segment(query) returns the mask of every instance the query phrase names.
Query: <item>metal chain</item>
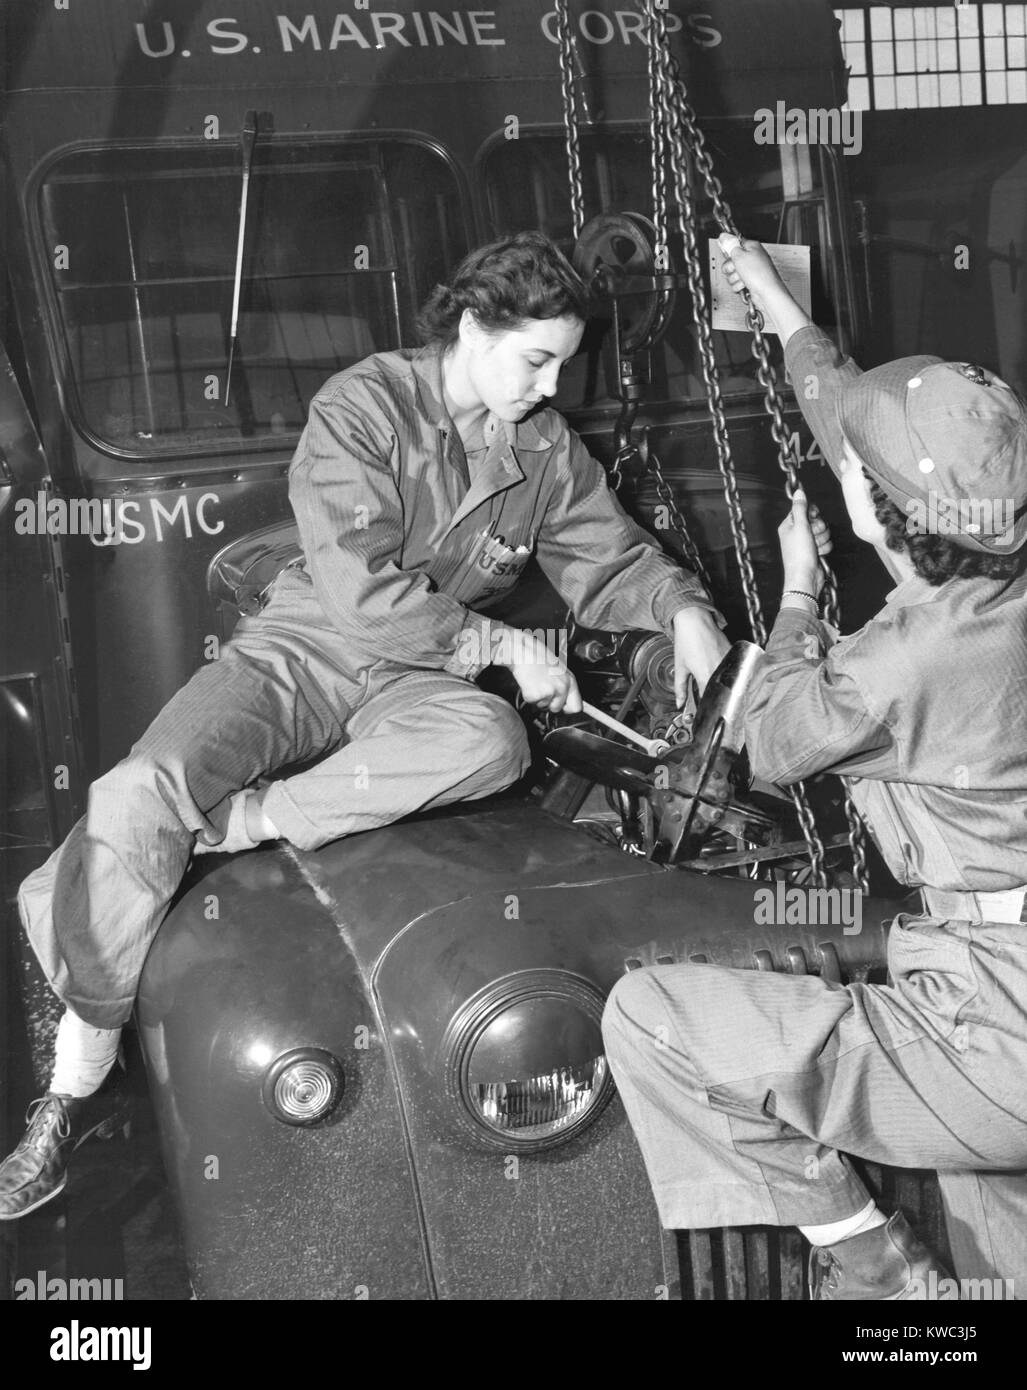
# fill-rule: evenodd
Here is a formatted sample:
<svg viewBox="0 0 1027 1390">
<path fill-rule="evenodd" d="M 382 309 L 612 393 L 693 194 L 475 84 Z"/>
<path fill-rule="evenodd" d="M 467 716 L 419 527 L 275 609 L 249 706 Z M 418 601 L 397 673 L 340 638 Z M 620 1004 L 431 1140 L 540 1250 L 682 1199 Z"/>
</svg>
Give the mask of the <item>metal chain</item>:
<svg viewBox="0 0 1027 1390">
<path fill-rule="evenodd" d="M 664 475 L 660 461 L 656 455 L 650 452 L 648 456 L 648 463 L 653 472 L 657 492 L 662 502 L 668 509 L 671 522 L 680 540 L 685 558 L 702 581 L 708 595 L 712 597 L 713 589 L 708 571 L 699 551 L 691 536 L 684 516 Z"/>
<path fill-rule="evenodd" d="M 667 187 L 666 170 L 668 154 L 667 133 L 662 118 L 660 51 L 655 15 L 650 7 L 646 11 L 649 81 L 651 165 L 653 196 L 653 222 L 655 230 L 655 269 L 658 274 L 669 270 L 669 251 L 667 239 Z"/>
<path fill-rule="evenodd" d="M 701 269 L 696 230 L 696 211 L 688 174 L 687 126 L 682 108 L 687 107 L 687 96 L 679 76 L 677 93 L 666 34 L 665 16 L 649 1 L 650 29 L 659 49 L 656 61 L 661 112 L 669 127 L 665 138 L 673 157 L 672 168 L 678 211 L 678 220 L 699 343 L 701 369 L 714 432 L 715 446 L 751 630 L 757 644 L 765 647 L 767 636 L 732 459 L 714 346 L 708 300 Z M 817 887 L 827 887 L 824 849 L 807 798 L 804 783 L 793 784 L 790 791 L 808 849 L 813 879 Z M 714 178 L 707 154 L 705 180 Z M 720 202 L 727 209 L 719 184 L 714 184 Z M 769 379 L 769 357 L 764 339 L 763 350 Z"/>
<path fill-rule="evenodd" d="M 568 6 L 568 0 L 554 0 L 558 45 L 562 100 L 571 197 L 573 233 L 575 242 L 579 241 L 584 223 L 584 200 L 578 125 L 578 111 L 573 69 L 574 55 Z"/>
<path fill-rule="evenodd" d="M 732 536 L 738 559 L 749 622 L 755 642 L 765 645 L 766 633 L 741 503 L 731 457 L 727 425 L 716 362 L 706 291 L 702 276 L 695 227 L 695 209 L 687 172 L 686 153 L 667 82 L 666 51 L 661 46 L 660 76 L 661 108 L 669 119 L 667 141 L 672 154 L 672 171 L 678 210 L 678 220 L 700 351 L 700 363 L 713 429 L 717 461 L 723 484 Z"/>
</svg>

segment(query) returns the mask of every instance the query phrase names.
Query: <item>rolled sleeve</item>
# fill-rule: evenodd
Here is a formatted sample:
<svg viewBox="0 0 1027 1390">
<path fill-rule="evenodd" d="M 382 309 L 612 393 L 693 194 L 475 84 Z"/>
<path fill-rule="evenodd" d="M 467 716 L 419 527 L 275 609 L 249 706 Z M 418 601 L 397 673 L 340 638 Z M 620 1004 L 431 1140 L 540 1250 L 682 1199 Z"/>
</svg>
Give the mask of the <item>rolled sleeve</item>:
<svg viewBox="0 0 1027 1390">
<path fill-rule="evenodd" d="M 827 333 L 814 324 L 793 333 L 786 346 L 785 359 L 788 376 L 794 390 L 797 402 L 831 470 L 839 477 L 843 438 L 837 417 L 837 404 L 839 396 L 850 383 L 862 375 L 862 371 L 852 359 L 841 352 Z"/>
<path fill-rule="evenodd" d="M 316 398 L 290 471 L 289 492 L 308 568 L 319 603 L 338 631 L 351 643 L 355 654 L 390 659 L 412 666 L 476 674 L 472 652 L 487 652 L 487 620 L 445 594 L 434 591 L 425 573 L 400 568 L 404 536 L 402 504 L 390 460 L 399 444 L 395 434 L 388 434 L 387 416 L 373 429 L 361 407 L 361 383 L 349 382 L 346 401 L 333 397 Z"/>
<path fill-rule="evenodd" d="M 610 490 L 604 472 L 574 433 L 569 431 L 569 445 L 558 460 L 555 487 L 538 539 L 537 556 L 540 566 L 580 623 L 588 627 L 613 631 L 636 629 L 671 633 L 674 614 L 685 607 L 703 607 L 722 622 L 698 577 L 664 556 L 650 536 L 628 516 Z"/>
<path fill-rule="evenodd" d="M 895 742 L 888 724 L 871 709 L 863 683 L 849 667 L 850 642 L 841 642 L 829 650 L 829 636 L 819 618 L 788 608 L 780 613 L 766 648 L 766 657 L 754 675 L 745 707 L 745 739 L 754 775 L 770 782 L 787 785 L 824 771 L 859 775 L 872 763 L 876 775 L 883 775 L 895 761 Z"/>
</svg>

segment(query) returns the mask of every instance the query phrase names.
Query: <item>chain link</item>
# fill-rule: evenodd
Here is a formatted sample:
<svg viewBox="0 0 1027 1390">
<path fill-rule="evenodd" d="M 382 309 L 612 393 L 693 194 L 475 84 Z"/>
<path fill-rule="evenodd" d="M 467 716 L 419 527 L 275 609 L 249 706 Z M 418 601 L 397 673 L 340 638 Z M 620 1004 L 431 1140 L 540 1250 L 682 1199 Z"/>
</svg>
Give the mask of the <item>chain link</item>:
<svg viewBox="0 0 1027 1390">
<path fill-rule="evenodd" d="M 645 19 L 651 111 L 651 162 L 657 274 L 669 268 L 666 162 L 671 157 L 678 216 L 699 344 L 701 369 L 712 423 L 717 458 L 750 626 L 756 643 L 766 645 L 766 630 L 732 458 L 696 232 L 697 218 L 688 169 L 696 168 L 721 228 L 738 236 L 737 228 L 689 100 L 680 66 L 670 50 L 665 10 L 656 0 L 634 0 Z M 584 199 L 574 71 L 574 53 L 567 0 L 554 0 L 574 237 L 579 240 L 584 223 Z M 752 349 L 789 502 L 800 483 L 760 312 L 746 290 L 747 323 L 752 335 Z M 657 458 L 650 456 L 658 494 L 667 507 L 687 558 L 710 592 L 709 576 Z M 812 877 L 817 886 L 826 886 L 825 855 L 802 782 L 790 788 L 809 853 Z M 846 788 L 845 806 L 855 874 L 863 893 L 868 890 L 862 825 Z M 838 626 L 837 585 L 829 566 L 822 559 L 826 621 Z M 614 487 L 621 483 L 623 460 L 619 454 L 613 469 Z"/>
<path fill-rule="evenodd" d="M 692 539 L 684 516 L 680 509 L 662 469 L 660 461 L 656 455 L 650 452 L 648 456 L 648 463 L 653 473 L 657 492 L 662 503 L 667 507 L 671 522 L 680 540 L 684 557 L 703 582 L 708 595 L 712 596 L 713 590 L 709 574 L 698 548 Z"/>
<path fill-rule="evenodd" d="M 689 178 L 689 134 L 692 138 L 692 154 L 712 202 L 730 222 L 730 214 L 690 108 L 684 86 L 669 49 L 664 13 L 648 0 L 649 32 L 659 50 L 655 62 L 658 78 L 656 90 L 667 129 L 666 142 L 670 150 L 679 226 L 700 351 L 700 363 L 714 434 L 715 447 L 750 625 L 755 643 L 766 646 L 767 634 L 735 475 L 712 334 L 711 321 L 696 232 L 697 215 Z M 802 782 L 789 788 L 808 850 L 813 880 L 818 887 L 827 887 L 824 850 Z M 753 345 L 762 369 L 761 385 L 773 384 L 768 350 L 762 335 Z M 786 457 L 788 445 L 777 392 L 767 398 L 775 426 L 780 419 L 781 431 L 775 438 Z"/>
<path fill-rule="evenodd" d="M 687 274 L 700 350 L 700 363 L 713 429 L 717 461 L 723 484 L 733 542 L 738 559 L 750 628 L 757 644 L 765 645 L 766 633 L 741 503 L 731 457 L 729 436 L 716 362 L 705 286 L 702 275 L 695 226 L 695 208 L 688 176 L 686 151 L 674 103 L 670 99 L 669 74 L 666 48 L 661 43 L 658 64 L 661 108 L 668 120 L 667 142 L 672 154 L 672 170 L 678 210 L 678 227 L 682 240 Z"/>
<path fill-rule="evenodd" d="M 666 126 L 662 118 L 660 52 L 655 15 L 652 9 L 646 10 L 650 112 L 651 167 L 653 194 L 653 220 L 655 231 L 655 269 L 658 274 L 669 270 L 669 250 L 667 240 L 667 183 L 666 174 L 668 151 Z"/>
<path fill-rule="evenodd" d="M 554 0 L 564 120 L 571 198 L 574 242 L 579 241 L 584 223 L 584 200 L 578 122 L 578 109 L 574 73 L 574 53 L 568 5 L 568 0 Z"/>
<path fill-rule="evenodd" d="M 636 0 L 636 4 L 644 8 L 648 22 L 647 33 L 663 52 L 661 93 L 665 103 L 664 109 L 690 146 L 693 160 L 718 222 L 724 230 L 739 235 L 731 210 L 716 174 L 694 111 L 691 107 L 679 63 L 670 51 L 664 14 L 649 0 Z M 745 296 L 748 306 L 747 322 L 753 337 L 753 354 L 758 364 L 757 376 L 764 391 L 764 405 L 771 418 L 771 429 L 778 451 L 778 460 L 786 479 L 786 493 L 790 502 L 799 483 L 798 472 L 793 458 L 777 385 L 777 378 L 763 331 L 764 319 L 746 290 Z M 863 894 L 869 891 L 866 862 L 864 829 L 851 797 L 846 793 L 845 811 L 856 879 Z M 824 581 L 824 607 L 826 620 L 838 629 L 840 624 L 837 585 L 833 572 L 825 559 L 821 558 Z M 803 792 L 796 800 L 816 875 L 818 858 L 822 861 L 822 845 L 813 828 L 813 840 L 808 832 L 812 825 L 812 816 Z M 675 165 L 682 168 L 684 152 L 675 139 Z M 820 852 L 814 854 L 814 841 Z M 743 585 L 747 578 L 743 566 Z"/>
</svg>

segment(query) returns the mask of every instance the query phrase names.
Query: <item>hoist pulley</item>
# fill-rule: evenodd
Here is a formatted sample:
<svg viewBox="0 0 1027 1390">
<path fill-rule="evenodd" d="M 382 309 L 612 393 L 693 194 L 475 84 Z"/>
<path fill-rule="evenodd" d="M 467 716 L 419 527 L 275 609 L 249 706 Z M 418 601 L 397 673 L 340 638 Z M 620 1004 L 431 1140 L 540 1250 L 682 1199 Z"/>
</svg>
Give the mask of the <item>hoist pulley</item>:
<svg viewBox="0 0 1027 1390">
<path fill-rule="evenodd" d="M 655 256 L 656 229 L 650 220 L 634 212 L 600 214 L 585 225 L 573 251 L 573 264 L 594 297 L 599 315 L 613 320 L 617 331 L 617 343 L 621 356 L 627 356 L 649 349 L 659 340 L 669 323 L 674 310 L 676 278 L 673 273 L 657 272 Z"/>
</svg>

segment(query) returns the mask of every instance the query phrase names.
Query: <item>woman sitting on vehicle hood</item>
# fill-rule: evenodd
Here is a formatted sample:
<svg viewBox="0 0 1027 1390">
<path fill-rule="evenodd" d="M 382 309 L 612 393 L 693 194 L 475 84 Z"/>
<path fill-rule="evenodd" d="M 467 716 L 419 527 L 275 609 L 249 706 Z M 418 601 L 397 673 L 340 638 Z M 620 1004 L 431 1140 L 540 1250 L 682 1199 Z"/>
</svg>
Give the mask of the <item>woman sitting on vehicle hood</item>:
<svg viewBox="0 0 1027 1390">
<path fill-rule="evenodd" d="M 488 610 L 514 587 L 532 553 L 578 621 L 591 628 L 663 631 L 674 638 L 679 693 L 690 671 L 702 686 L 728 647 L 699 579 L 675 565 L 619 507 L 600 468 L 557 412 L 542 407 L 580 341 L 587 312 L 587 291 L 565 257 L 540 233 L 523 233 L 476 250 L 430 298 L 421 316 L 427 347 L 375 355 L 330 379 L 315 397 L 288 478 L 304 559 L 278 574 L 263 612 L 241 620 L 230 643 L 172 699 L 123 761 L 91 787 L 87 815 L 19 892 L 21 916 L 47 977 L 67 1007 L 57 1033 L 55 1068 L 48 1093 L 33 1105 L 27 1134 L 0 1168 L 0 1219 L 18 1218 L 52 1198 L 64 1185 L 68 1152 L 97 1126 L 88 1103 L 114 1062 L 121 1026 L 130 1015 L 146 953 L 194 852 L 243 850 L 279 837 L 304 850 L 430 808 L 496 793 L 519 779 L 530 761 L 524 727 L 511 705 L 475 686 L 474 679 L 488 665 L 508 666 L 525 701 L 556 711 L 582 708 L 574 677 L 542 641 L 489 618 Z M 257 788 L 280 768 L 317 763 Z"/>
</svg>

